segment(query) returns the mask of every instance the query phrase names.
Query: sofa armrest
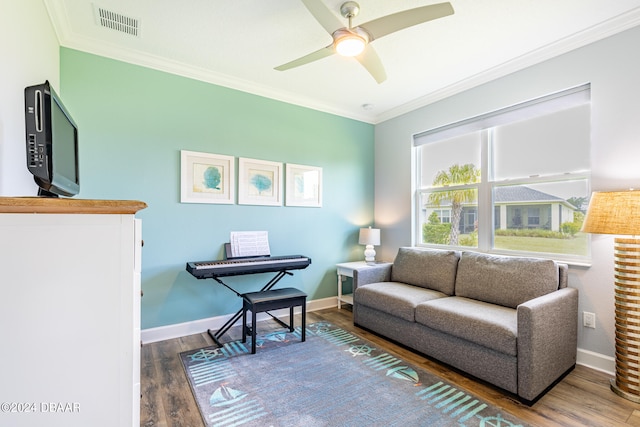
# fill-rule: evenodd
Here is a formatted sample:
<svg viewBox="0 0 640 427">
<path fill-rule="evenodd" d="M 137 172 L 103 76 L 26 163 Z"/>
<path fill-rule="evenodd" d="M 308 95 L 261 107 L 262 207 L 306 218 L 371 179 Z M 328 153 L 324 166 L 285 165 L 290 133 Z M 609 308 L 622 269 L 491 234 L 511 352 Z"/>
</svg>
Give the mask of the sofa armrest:
<svg viewBox="0 0 640 427">
<path fill-rule="evenodd" d="M 390 281 L 391 275 L 392 264 L 383 264 L 379 265 L 374 265 L 364 269 L 353 271 L 353 288 L 354 292 L 359 286 L 363 286 L 372 283 Z"/>
<path fill-rule="evenodd" d="M 564 373 L 576 364 L 577 344 L 578 309 L 578 290 L 574 288 L 564 288 L 528 301 L 518 306 L 517 311 L 518 334 L 517 341 L 518 367 L 518 395 L 528 400 L 532 401 Z"/>
</svg>

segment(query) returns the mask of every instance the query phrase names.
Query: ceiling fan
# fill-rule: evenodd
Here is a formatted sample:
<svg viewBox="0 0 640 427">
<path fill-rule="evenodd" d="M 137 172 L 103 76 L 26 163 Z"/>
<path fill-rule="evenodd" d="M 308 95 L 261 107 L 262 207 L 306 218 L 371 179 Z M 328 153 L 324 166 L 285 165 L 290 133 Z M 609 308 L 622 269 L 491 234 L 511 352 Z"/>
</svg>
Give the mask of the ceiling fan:
<svg viewBox="0 0 640 427">
<path fill-rule="evenodd" d="M 403 11 L 376 19 L 355 27 L 352 26 L 352 19 L 357 16 L 360 10 L 359 4 L 353 1 L 347 1 L 340 7 L 340 12 L 343 17 L 348 19 L 348 27 L 344 27 L 343 23 L 319 0 L 301 0 L 308 10 L 323 27 L 327 31 L 332 35 L 333 41 L 330 45 L 297 59 L 279 66 L 274 70 L 282 71 L 301 66 L 337 53 L 346 56 L 353 56 L 359 61 L 377 82 L 381 83 L 386 80 L 386 72 L 378 55 L 370 44 L 374 40 L 403 29 L 432 20 L 453 14 L 454 10 L 449 2 L 420 7 Z"/>
</svg>

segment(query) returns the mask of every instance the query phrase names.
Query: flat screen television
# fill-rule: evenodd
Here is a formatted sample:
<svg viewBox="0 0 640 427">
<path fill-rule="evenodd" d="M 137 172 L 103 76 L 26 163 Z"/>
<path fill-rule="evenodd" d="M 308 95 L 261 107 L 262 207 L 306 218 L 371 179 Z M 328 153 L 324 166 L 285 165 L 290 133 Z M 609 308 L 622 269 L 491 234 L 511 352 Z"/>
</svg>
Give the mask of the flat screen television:
<svg viewBox="0 0 640 427">
<path fill-rule="evenodd" d="M 27 166 L 39 188 L 38 196 L 54 197 L 63 196 L 71 197 L 77 195 L 79 190 L 78 143 L 78 129 L 73 119 L 47 80 L 42 84 L 26 87 L 24 92 L 25 100 Z"/>
</svg>

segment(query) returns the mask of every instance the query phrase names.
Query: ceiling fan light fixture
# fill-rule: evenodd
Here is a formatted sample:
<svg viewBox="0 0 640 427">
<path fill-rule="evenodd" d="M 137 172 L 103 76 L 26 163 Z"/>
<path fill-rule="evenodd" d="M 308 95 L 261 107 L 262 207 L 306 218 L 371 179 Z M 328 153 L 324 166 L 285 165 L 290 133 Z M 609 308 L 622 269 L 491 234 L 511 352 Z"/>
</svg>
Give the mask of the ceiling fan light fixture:
<svg viewBox="0 0 640 427">
<path fill-rule="evenodd" d="M 369 41 L 369 39 L 364 31 L 358 31 L 358 28 L 351 30 L 344 28 L 338 30 L 333 34 L 334 42 L 334 48 L 337 53 L 343 56 L 348 56 L 352 57 L 361 54 Z"/>
<path fill-rule="evenodd" d="M 354 34 L 355 35 L 345 36 L 337 40 L 336 39 L 335 48 L 337 53 L 343 56 L 350 56 L 350 57 L 359 55 L 363 51 L 366 44 L 365 40 L 361 37 Z"/>
</svg>

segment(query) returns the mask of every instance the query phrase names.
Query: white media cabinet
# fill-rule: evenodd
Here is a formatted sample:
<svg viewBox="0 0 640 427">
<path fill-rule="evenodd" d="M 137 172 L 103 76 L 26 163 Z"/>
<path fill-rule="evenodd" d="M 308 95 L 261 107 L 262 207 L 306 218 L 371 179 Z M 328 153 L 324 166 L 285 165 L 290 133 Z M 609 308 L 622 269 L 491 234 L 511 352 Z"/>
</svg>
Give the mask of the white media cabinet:
<svg viewBox="0 0 640 427">
<path fill-rule="evenodd" d="M 0 197 L 0 337 L 3 349 L 0 358 L 0 425 L 23 426 L 140 426 L 140 332 L 141 262 L 141 224 L 134 214 L 147 206 L 144 202 L 132 201 L 90 200 Z"/>
</svg>

